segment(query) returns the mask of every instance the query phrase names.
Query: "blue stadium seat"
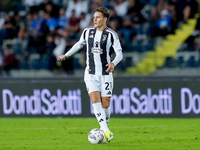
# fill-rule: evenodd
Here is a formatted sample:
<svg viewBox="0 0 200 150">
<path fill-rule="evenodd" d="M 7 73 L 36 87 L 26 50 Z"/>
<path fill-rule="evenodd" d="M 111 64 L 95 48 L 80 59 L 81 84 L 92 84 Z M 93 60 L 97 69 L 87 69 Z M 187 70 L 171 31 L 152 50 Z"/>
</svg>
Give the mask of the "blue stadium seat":
<svg viewBox="0 0 200 150">
<path fill-rule="evenodd" d="M 22 54 L 22 50 L 21 52 L 22 48 L 22 45 L 19 43 L 15 44 L 14 43 L 13 47 L 15 54 Z"/>
<path fill-rule="evenodd" d="M 177 62 L 178 60 L 178 64 L 180 68 L 184 68 L 186 65 L 186 63 L 183 56 L 179 56 Z"/>
<path fill-rule="evenodd" d="M 200 56 L 197 61 L 197 67 L 200 67 Z"/>
<path fill-rule="evenodd" d="M 74 58 L 73 61 L 73 68 L 76 69 L 81 69 L 81 65 L 78 58 Z"/>
<path fill-rule="evenodd" d="M 153 47 L 154 43 L 152 41 L 148 40 L 146 41 L 144 41 L 142 45 L 142 51 L 148 51 L 153 50 L 154 46 Z"/>
<path fill-rule="evenodd" d="M 24 60 L 20 61 L 20 69 L 26 70 L 30 70 L 30 66 L 28 61 L 27 60 Z"/>
<path fill-rule="evenodd" d="M 172 57 L 167 57 L 165 63 L 164 67 L 171 68 L 173 68 L 178 67 L 178 63 L 177 60 Z"/>
<path fill-rule="evenodd" d="M 197 63 L 195 59 L 195 56 L 190 56 L 190 57 L 187 62 L 187 67 L 189 67 L 193 68 L 197 67 Z"/>
<path fill-rule="evenodd" d="M 136 41 L 136 40 L 133 42 L 132 51 L 139 52 L 143 52 L 142 47 L 142 41 Z"/>
<path fill-rule="evenodd" d="M 49 60 L 46 58 L 42 58 L 40 62 L 41 62 L 41 69 L 48 70 L 49 70 Z"/>
<path fill-rule="evenodd" d="M 125 66 L 128 67 L 134 66 L 132 59 L 132 57 L 126 57 L 125 62 Z"/>
<path fill-rule="evenodd" d="M 31 63 L 31 68 L 35 70 L 37 70 L 41 69 L 40 59 L 33 59 Z"/>
</svg>

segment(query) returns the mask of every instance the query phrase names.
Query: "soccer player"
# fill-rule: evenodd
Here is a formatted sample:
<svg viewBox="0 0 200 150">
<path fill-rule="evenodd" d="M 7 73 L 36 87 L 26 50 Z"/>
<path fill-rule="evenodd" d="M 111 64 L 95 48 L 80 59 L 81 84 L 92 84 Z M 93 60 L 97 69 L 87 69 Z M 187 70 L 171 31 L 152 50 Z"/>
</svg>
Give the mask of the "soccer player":
<svg viewBox="0 0 200 150">
<path fill-rule="evenodd" d="M 86 66 L 84 75 L 84 79 L 94 110 L 95 115 L 99 123 L 102 130 L 104 131 L 106 139 L 109 143 L 114 138 L 113 133 L 109 129 L 107 125 L 110 117 L 110 100 L 112 95 L 113 85 L 113 72 L 116 65 L 121 61 L 123 57 L 121 45 L 118 36 L 114 31 L 107 27 L 107 22 L 109 18 L 110 14 L 108 9 L 104 7 L 97 7 L 94 12 L 94 19 L 93 17 L 94 27 L 89 27 L 83 30 L 82 34 L 78 42 L 64 55 L 59 56 L 58 59 L 62 61 L 69 57 L 75 53 L 79 50 L 86 44 Z M 111 61 L 111 53 L 114 49 L 115 54 L 115 58 Z"/>
</svg>

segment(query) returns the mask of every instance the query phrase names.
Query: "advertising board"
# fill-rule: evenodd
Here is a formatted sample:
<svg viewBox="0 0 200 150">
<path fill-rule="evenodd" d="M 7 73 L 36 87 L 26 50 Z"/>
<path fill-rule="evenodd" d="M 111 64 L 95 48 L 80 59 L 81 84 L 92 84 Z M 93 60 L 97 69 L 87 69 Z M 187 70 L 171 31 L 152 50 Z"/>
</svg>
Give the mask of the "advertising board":
<svg viewBox="0 0 200 150">
<path fill-rule="evenodd" d="M 187 80 L 180 78 L 174 78 L 172 77 L 167 79 L 157 78 L 133 78 L 116 78 L 114 85 L 113 95 L 111 98 L 111 111 L 112 117 L 129 117 L 138 118 L 136 117 L 144 118 L 148 117 L 155 118 L 160 118 L 164 117 L 171 118 L 188 118 L 190 117 L 195 118 L 200 116 L 200 92 L 199 87 L 200 81 L 196 78 L 190 78 Z M 0 80 L 0 117 L 94 117 L 93 109 L 82 78 L 70 79 L 24 79 Z"/>
</svg>

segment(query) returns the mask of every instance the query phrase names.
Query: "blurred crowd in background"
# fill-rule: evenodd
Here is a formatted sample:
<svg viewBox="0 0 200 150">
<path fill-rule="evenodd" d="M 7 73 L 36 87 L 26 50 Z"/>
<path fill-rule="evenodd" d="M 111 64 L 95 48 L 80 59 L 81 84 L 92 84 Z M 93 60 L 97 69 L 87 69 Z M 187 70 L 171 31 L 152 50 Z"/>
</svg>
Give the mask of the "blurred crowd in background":
<svg viewBox="0 0 200 150">
<path fill-rule="evenodd" d="M 21 70 L 20 69 L 28 70 L 32 69 L 36 70 L 45 69 L 54 72 L 64 71 L 68 74 L 73 74 L 73 70 L 76 68 L 83 68 L 85 64 L 84 55 L 84 48 L 80 52 L 82 57 L 78 60 L 76 60 L 72 57 L 63 62 L 56 61 L 57 57 L 70 49 L 74 43 L 78 41 L 83 30 L 85 28 L 93 25 L 93 12 L 97 7 L 102 6 L 107 7 L 110 11 L 111 15 L 108 24 L 110 28 L 118 33 L 123 49 L 123 53 L 130 52 L 135 52 L 142 53 L 153 49 L 158 39 L 164 39 L 169 34 L 174 34 L 175 29 L 179 28 L 180 24 L 187 24 L 187 20 L 190 18 L 194 18 L 195 14 L 199 13 L 199 0 L 9 0 L 0 2 L 0 75 L 3 70 L 8 74 L 11 69 Z M 199 17 L 194 34 L 186 41 L 186 45 L 183 50 L 196 51 L 200 50 L 200 45 L 198 41 L 200 33 L 200 20 Z"/>
</svg>

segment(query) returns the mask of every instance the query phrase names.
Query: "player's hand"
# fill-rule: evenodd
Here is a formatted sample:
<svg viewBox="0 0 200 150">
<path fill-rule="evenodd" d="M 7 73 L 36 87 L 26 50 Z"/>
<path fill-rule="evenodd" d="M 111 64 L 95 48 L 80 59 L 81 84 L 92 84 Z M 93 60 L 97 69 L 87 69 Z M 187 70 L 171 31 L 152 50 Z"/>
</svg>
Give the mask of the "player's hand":
<svg viewBox="0 0 200 150">
<path fill-rule="evenodd" d="M 61 60 L 62 61 L 66 59 L 67 57 L 64 55 L 62 55 L 58 57 L 57 60 Z"/>
<path fill-rule="evenodd" d="M 113 72 L 114 70 L 114 66 L 115 68 L 114 62 L 113 64 L 112 62 L 105 65 L 108 67 L 106 71 L 107 72 Z"/>
</svg>

